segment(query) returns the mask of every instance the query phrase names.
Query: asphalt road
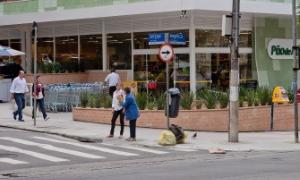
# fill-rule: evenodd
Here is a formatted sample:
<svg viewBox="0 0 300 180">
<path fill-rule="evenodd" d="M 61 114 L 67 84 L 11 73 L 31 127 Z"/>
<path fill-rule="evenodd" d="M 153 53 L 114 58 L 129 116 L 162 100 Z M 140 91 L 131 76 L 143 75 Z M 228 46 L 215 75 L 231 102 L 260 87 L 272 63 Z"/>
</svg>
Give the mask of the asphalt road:
<svg viewBox="0 0 300 180">
<path fill-rule="evenodd" d="M 113 145 L 105 144 L 87 144 L 74 141 L 54 136 L 37 133 L 11 130 L 12 129 L 0 129 L 0 159 L 10 158 L 19 161 L 26 162 L 26 164 L 9 164 L 4 162 L 0 162 L 0 179 L 49 180 L 55 179 L 64 180 L 97 180 L 101 179 L 106 180 L 151 180 L 155 179 L 172 180 L 201 180 L 259 180 L 280 180 L 285 179 L 298 180 L 300 176 L 300 152 L 229 152 L 224 155 L 213 155 L 201 150 L 192 152 L 184 152 L 177 149 L 148 147 L 144 149 L 133 149 L 136 148 L 145 148 L 136 146 L 132 144 L 123 144 L 121 140 Z M 31 156 L 34 154 L 22 154 L 26 151 L 30 151 L 62 159 L 51 159 L 56 160 L 64 159 L 68 161 L 54 162 L 45 159 Z M 3 150 L 4 147 L 14 147 L 24 150 L 20 152 L 12 152 L 7 150 Z M 102 151 L 85 147 L 81 145 L 87 145 L 100 148 Z M 103 152 L 102 148 L 109 148 L 111 152 Z M 133 153 L 125 155 L 117 154 L 122 152 L 125 153 Z M 112 150 L 116 150 L 116 154 L 112 154 Z M 79 152 L 86 153 L 81 155 Z"/>
</svg>

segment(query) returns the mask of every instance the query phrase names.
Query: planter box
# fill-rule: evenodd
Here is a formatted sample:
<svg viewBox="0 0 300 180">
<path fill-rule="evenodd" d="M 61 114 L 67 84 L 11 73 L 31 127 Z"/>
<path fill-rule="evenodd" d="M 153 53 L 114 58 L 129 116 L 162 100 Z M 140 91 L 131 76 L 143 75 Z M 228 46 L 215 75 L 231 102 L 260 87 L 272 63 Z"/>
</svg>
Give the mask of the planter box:
<svg viewBox="0 0 300 180">
<path fill-rule="evenodd" d="M 228 109 L 221 109 L 205 110 L 201 109 L 199 110 L 180 110 L 178 118 L 170 118 L 170 122 L 182 126 L 185 130 L 202 131 L 216 131 L 223 132 L 228 130 L 229 113 Z M 248 132 L 253 131 L 270 131 L 270 114 L 271 110 L 270 106 L 259 106 L 257 107 L 247 107 L 239 109 L 239 125 L 240 131 Z M 110 124 L 111 120 L 112 114 L 110 109 L 84 108 L 73 108 L 73 119 L 76 121 Z M 275 105 L 274 114 L 274 130 L 292 130 L 294 125 L 293 114 L 293 105 Z M 166 118 L 163 111 L 159 110 L 140 110 L 141 115 L 137 122 L 137 127 L 158 128 L 166 128 Z"/>
</svg>

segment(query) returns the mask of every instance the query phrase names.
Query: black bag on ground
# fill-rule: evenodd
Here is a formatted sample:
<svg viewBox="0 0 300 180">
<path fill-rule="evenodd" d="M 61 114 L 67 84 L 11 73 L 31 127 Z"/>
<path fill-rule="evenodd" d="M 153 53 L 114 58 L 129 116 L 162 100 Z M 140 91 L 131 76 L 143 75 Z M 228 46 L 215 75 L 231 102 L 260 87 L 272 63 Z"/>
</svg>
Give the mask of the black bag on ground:
<svg viewBox="0 0 300 180">
<path fill-rule="evenodd" d="M 174 124 L 171 124 L 169 128 L 170 131 L 175 135 L 177 143 L 178 142 L 180 142 L 184 137 L 184 132 L 182 128 L 183 127 L 178 126 Z"/>
</svg>

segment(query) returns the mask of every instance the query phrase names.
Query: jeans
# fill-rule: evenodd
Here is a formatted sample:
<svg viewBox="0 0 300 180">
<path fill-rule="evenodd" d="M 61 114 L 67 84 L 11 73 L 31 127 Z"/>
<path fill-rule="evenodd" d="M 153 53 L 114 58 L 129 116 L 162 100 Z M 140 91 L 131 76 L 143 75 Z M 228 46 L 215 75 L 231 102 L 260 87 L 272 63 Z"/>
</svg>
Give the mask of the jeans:
<svg viewBox="0 0 300 180">
<path fill-rule="evenodd" d="M 109 89 L 109 93 L 112 98 L 113 96 L 113 94 L 116 89 L 116 86 L 110 86 Z"/>
<path fill-rule="evenodd" d="M 120 124 L 121 126 L 120 135 L 123 135 L 124 129 L 124 116 L 123 109 L 122 109 L 118 111 L 114 111 L 113 116 L 111 122 L 111 126 L 110 135 L 114 135 L 115 124 L 118 117 L 119 115 L 120 117 Z"/>
<path fill-rule="evenodd" d="M 130 137 L 135 139 L 136 135 L 136 119 L 132 120 L 129 120 L 130 130 Z"/>
<path fill-rule="evenodd" d="M 25 107 L 25 98 L 23 93 L 15 93 L 14 95 L 15 101 L 17 105 L 18 109 L 17 107 L 17 110 L 13 113 L 15 117 L 17 115 L 19 116 L 18 120 L 23 120 L 22 111 Z"/>
<path fill-rule="evenodd" d="M 39 108 L 43 115 L 44 120 L 47 116 L 44 104 L 44 98 L 40 99 L 37 99 L 36 102 L 36 107 L 40 107 Z M 32 118 L 34 118 L 34 109 L 33 107 L 32 114 Z M 34 100 L 33 98 L 33 102 L 34 104 Z"/>
</svg>

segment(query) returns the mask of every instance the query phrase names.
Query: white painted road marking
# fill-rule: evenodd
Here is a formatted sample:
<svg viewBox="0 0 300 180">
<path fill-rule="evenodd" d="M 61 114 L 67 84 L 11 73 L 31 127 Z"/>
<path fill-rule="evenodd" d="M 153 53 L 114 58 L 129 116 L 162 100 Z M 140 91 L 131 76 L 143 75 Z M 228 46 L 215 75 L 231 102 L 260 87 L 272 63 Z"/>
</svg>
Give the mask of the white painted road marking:
<svg viewBox="0 0 300 180">
<path fill-rule="evenodd" d="M 138 147 L 134 146 L 122 145 L 117 145 L 105 143 L 100 143 L 107 146 L 121 147 L 119 148 L 121 148 L 134 150 L 146 152 L 156 154 L 166 154 L 170 152 L 168 152 L 158 150 L 148 149 L 150 148 Z"/>
<path fill-rule="evenodd" d="M 69 160 L 56 157 L 40 153 L 26 150 L 10 146 L 6 146 L 0 145 L 0 149 L 8 151 L 13 152 L 24 154 L 35 157 L 41 159 L 42 159 L 53 162 L 58 162 L 69 161 Z"/>
<path fill-rule="evenodd" d="M 28 162 L 21 161 L 9 158 L 0 158 L 0 162 L 11 164 L 15 165 L 22 164 L 27 164 Z"/>
<path fill-rule="evenodd" d="M 68 144 L 71 145 L 88 149 L 100 151 L 113 154 L 125 156 L 138 156 L 139 154 L 125 152 L 112 149 L 103 147 L 94 146 L 78 143 L 74 142 L 64 141 L 53 139 L 42 137 L 33 137 L 33 138 L 47 141 L 52 142 L 64 144 Z"/>
<path fill-rule="evenodd" d="M 63 148 L 56 147 L 51 145 L 38 143 L 21 139 L 17 138 L 5 137 L 0 137 L 0 139 L 5 140 L 11 141 L 13 142 L 22 144 L 32 146 L 37 146 L 44 149 L 49 150 L 50 150 L 63 153 L 68 154 L 75 156 L 77 156 L 92 159 L 97 159 L 106 158 L 104 157 L 91 154 L 89 154 L 77 151 L 67 149 Z"/>
</svg>

